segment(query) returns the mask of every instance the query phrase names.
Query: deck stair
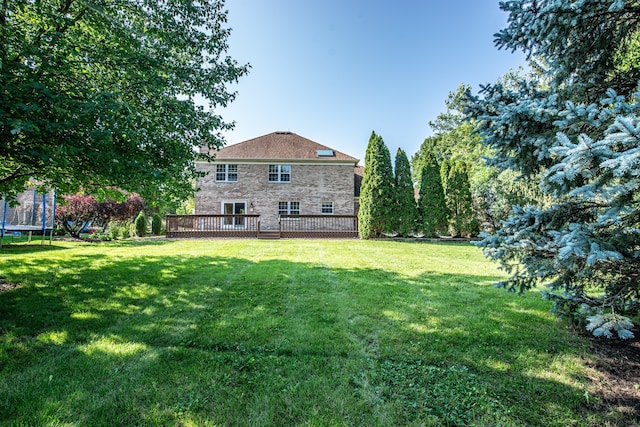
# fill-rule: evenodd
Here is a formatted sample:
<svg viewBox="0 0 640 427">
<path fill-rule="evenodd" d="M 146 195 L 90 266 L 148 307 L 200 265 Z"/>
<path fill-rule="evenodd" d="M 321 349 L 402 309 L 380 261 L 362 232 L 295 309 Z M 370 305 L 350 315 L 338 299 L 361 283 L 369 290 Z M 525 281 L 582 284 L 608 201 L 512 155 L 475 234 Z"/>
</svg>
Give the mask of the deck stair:
<svg viewBox="0 0 640 427">
<path fill-rule="evenodd" d="M 258 234 L 258 239 L 273 240 L 281 239 L 280 238 L 280 231 L 276 230 L 260 230 Z"/>
</svg>

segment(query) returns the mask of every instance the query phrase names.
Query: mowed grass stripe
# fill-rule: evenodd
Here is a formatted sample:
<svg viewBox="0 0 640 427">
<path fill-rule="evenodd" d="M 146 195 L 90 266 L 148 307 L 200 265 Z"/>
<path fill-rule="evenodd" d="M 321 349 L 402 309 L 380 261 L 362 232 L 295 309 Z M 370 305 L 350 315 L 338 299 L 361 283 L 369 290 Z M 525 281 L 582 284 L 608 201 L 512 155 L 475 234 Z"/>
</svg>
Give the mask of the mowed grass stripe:
<svg viewBox="0 0 640 427">
<path fill-rule="evenodd" d="M 195 343 L 188 335 L 204 314 L 205 307 L 213 305 L 227 287 L 233 283 L 233 279 L 256 264 L 250 260 L 261 255 L 252 247 L 248 253 L 238 252 L 239 258 L 183 255 L 168 254 L 148 255 L 143 251 L 130 252 L 132 248 L 115 248 L 108 264 L 100 257 L 90 268 L 100 269 L 109 264 L 109 278 L 113 281 L 111 289 L 101 289 L 96 297 L 86 290 L 94 286 L 104 286 L 108 279 L 101 278 L 90 282 L 75 268 L 68 283 L 61 279 L 57 284 L 62 291 L 81 288 L 84 295 L 84 304 L 71 304 L 80 310 L 72 311 L 69 317 L 93 327 L 103 325 L 103 318 L 108 324 L 98 332 L 92 332 L 86 343 L 80 344 L 68 339 L 74 336 L 66 331 L 36 335 L 34 349 L 40 348 L 39 341 L 46 343 L 49 338 L 59 344 L 51 354 L 42 353 L 42 363 L 23 373 L 34 384 L 44 383 L 55 390 L 55 385 L 63 382 L 64 386 L 60 391 L 68 397 L 57 404 L 42 404 L 44 418 L 52 414 L 67 413 L 69 417 L 87 410 L 86 399 L 90 397 L 90 409 L 99 417 L 117 411 L 118 405 L 114 401 L 122 401 L 122 383 L 130 384 L 135 390 L 149 382 L 149 374 L 165 357 L 169 360 L 183 348 Z M 29 388 L 24 398 L 33 404 L 40 402 L 40 389 Z M 81 255 L 90 259 L 94 248 L 89 247 L 68 254 L 72 260 Z M 145 393 L 137 390 L 133 406 L 145 404 Z M 68 326 L 70 322 L 63 318 L 57 323 L 62 327 Z M 8 381 L 14 384 L 22 384 L 18 378 Z M 73 329 L 93 329 L 80 325 Z M 166 378 L 166 369 L 162 369 L 162 377 Z M 29 356 L 38 358 L 34 351 Z"/>
<path fill-rule="evenodd" d="M 374 242 L 372 250 L 360 252 L 357 245 L 352 245 L 350 258 L 358 265 L 373 270 L 359 276 L 369 279 L 376 275 L 371 291 L 361 293 L 361 307 L 367 307 L 367 314 L 377 313 L 383 316 L 371 318 L 366 316 L 356 317 L 362 324 L 358 329 L 370 331 L 361 338 L 380 351 L 380 360 L 392 359 L 427 365 L 445 362 L 449 366 L 472 367 L 476 373 L 486 374 L 486 388 L 502 401 L 511 397 L 514 389 L 524 391 L 522 398 L 527 404 L 540 405 L 537 396 L 541 389 L 550 387 L 545 378 L 575 385 L 573 381 L 558 375 L 557 366 L 574 367 L 580 366 L 579 355 L 584 348 L 585 343 L 562 328 L 557 335 L 548 335 L 549 328 L 557 328 L 558 324 L 548 312 L 549 303 L 541 300 L 536 291 L 518 297 L 495 288 L 491 285 L 501 277 L 494 266 L 486 262 L 476 248 L 465 245 Z M 548 404 L 550 417 L 544 420 L 545 425 L 554 425 L 553 419 L 563 410 L 562 406 Z M 580 396 L 565 388 L 562 394 L 576 405 L 580 405 Z M 531 349 L 531 342 L 536 342 L 540 347 L 536 352 Z M 579 375 L 577 370 L 569 369 L 574 377 Z M 407 245 L 411 246 L 412 254 L 407 256 Z"/>
</svg>

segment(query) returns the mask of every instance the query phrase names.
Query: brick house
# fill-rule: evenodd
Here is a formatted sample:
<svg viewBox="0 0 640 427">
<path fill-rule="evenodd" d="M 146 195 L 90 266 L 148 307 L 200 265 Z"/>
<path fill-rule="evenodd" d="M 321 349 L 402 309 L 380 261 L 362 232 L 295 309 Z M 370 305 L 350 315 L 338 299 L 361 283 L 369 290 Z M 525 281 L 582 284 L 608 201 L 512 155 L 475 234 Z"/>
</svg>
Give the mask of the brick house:
<svg viewBox="0 0 640 427">
<path fill-rule="evenodd" d="M 278 230 L 280 215 L 356 215 L 358 190 L 358 159 L 290 132 L 275 132 L 257 138 L 224 147 L 218 151 L 214 162 L 197 162 L 197 170 L 209 173 L 196 181 L 198 190 L 195 197 L 195 214 L 260 214 L 261 228 L 265 230 Z M 243 224 L 229 224 L 235 226 Z"/>
</svg>

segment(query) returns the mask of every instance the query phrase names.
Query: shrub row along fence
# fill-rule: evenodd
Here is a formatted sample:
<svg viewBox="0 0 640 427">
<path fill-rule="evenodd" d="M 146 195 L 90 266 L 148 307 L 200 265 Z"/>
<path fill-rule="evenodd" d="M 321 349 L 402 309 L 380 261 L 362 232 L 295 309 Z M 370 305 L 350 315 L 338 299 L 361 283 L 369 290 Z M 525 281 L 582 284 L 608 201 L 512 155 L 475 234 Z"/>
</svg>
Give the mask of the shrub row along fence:
<svg viewBox="0 0 640 427">
<path fill-rule="evenodd" d="M 166 235 L 171 238 L 208 237 L 260 237 L 261 233 L 260 224 L 260 215 L 166 215 Z M 354 238 L 358 236 L 358 224 L 356 216 L 342 215 L 280 215 L 278 237 L 289 238 Z"/>
</svg>

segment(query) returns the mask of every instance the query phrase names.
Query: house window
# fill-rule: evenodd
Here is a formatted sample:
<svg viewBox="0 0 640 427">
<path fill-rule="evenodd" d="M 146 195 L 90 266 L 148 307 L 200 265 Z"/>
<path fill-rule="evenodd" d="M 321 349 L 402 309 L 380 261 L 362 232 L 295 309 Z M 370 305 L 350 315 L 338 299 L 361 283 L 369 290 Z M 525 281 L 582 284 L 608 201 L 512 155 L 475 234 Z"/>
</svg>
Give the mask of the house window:
<svg viewBox="0 0 640 427">
<path fill-rule="evenodd" d="M 334 213 L 333 208 L 333 202 L 322 202 L 321 209 L 321 213 L 324 214 L 332 214 Z"/>
<path fill-rule="evenodd" d="M 230 164 L 217 164 L 216 167 L 216 182 L 237 182 L 238 178 L 238 165 Z"/>
<path fill-rule="evenodd" d="M 268 180 L 270 182 L 291 182 L 291 169 L 290 165 L 269 165 L 269 169 Z"/>
<path fill-rule="evenodd" d="M 300 213 L 300 203 L 298 202 L 279 202 L 278 207 L 278 211 L 279 215 L 299 215 Z"/>
</svg>

